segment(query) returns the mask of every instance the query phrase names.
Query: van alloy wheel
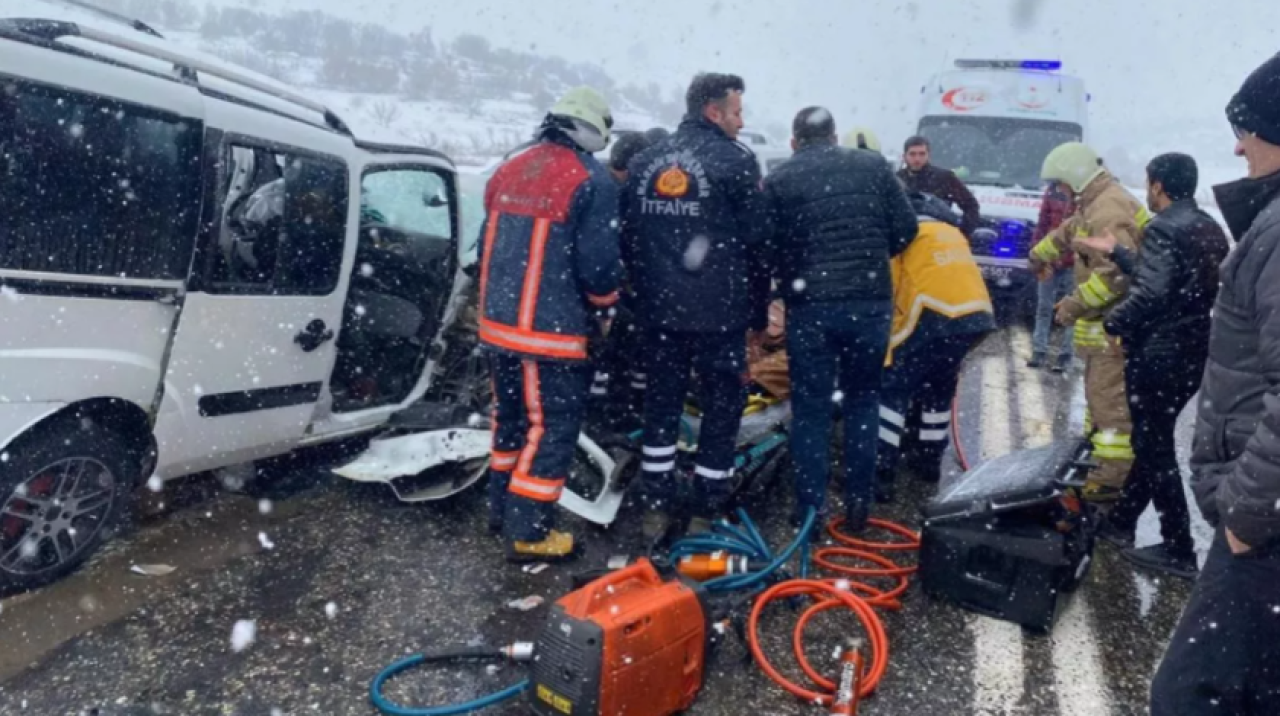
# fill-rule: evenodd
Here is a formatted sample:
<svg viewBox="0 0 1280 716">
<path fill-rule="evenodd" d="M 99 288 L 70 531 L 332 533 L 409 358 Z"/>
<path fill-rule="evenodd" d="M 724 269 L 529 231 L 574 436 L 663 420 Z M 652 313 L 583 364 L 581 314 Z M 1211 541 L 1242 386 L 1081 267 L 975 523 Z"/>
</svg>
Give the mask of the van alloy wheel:
<svg viewBox="0 0 1280 716">
<path fill-rule="evenodd" d="M 81 559 L 85 550 L 96 542 L 114 510 L 118 492 L 117 478 L 108 467 L 96 459 L 84 457 L 71 457 L 59 460 L 33 473 L 13 490 L 0 510 L 0 570 L 16 575 L 31 576 L 62 568 Z"/>
</svg>

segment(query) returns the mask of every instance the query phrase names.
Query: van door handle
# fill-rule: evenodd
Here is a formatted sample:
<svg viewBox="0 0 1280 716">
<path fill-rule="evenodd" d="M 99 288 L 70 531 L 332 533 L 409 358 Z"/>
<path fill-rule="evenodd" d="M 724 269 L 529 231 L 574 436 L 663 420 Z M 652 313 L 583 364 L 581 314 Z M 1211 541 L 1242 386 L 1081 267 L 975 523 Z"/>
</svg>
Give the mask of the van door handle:
<svg viewBox="0 0 1280 716">
<path fill-rule="evenodd" d="M 294 342 L 301 347 L 304 352 L 312 352 L 328 341 L 332 340 L 335 336 L 333 330 L 328 329 L 323 319 L 314 319 L 307 325 L 305 329 L 294 337 Z"/>
</svg>

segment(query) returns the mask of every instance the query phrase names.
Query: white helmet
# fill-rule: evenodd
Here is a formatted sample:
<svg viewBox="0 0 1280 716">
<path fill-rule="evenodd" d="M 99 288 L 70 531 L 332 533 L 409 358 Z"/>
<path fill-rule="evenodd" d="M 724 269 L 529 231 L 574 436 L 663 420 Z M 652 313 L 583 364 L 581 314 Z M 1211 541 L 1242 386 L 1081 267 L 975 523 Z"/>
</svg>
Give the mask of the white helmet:
<svg viewBox="0 0 1280 716">
<path fill-rule="evenodd" d="M 589 153 L 601 152 L 608 144 L 613 120 L 606 100 L 600 93 L 589 87 L 583 86 L 569 89 L 550 110 L 550 115 L 560 120 L 558 127 L 563 131 L 581 148 Z"/>
<path fill-rule="evenodd" d="M 1066 183 L 1079 195 L 1092 181 L 1104 172 L 1100 159 L 1096 152 L 1081 142 L 1069 142 L 1058 146 L 1047 155 L 1044 161 L 1041 174 L 1042 180 Z"/>
<path fill-rule="evenodd" d="M 854 148 L 867 149 L 877 153 L 881 152 L 881 145 L 877 136 L 868 128 L 859 127 L 847 132 L 842 142 L 842 145 L 849 148 Z"/>
</svg>

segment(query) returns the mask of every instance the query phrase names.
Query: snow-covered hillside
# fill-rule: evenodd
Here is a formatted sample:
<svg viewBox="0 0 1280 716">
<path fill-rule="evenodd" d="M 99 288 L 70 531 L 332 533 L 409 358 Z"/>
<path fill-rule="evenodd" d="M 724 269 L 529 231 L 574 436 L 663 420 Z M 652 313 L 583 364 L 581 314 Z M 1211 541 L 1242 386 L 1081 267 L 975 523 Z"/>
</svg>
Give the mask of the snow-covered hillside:
<svg viewBox="0 0 1280 716">
<path fill-rule="evenodd" d="M 558 94 L 575 85 L 591 84 L 609 96 L 617 127 L 643 129 L 672 122 L 680 113 L 674 97 L 664 98 L 657 88 L 620 87 L 599 67 L 556 58 L 492 48 L 482 37 L 465 35 L 449 41 L 437 41 L 425 30 L 406 33 L 341 20 L 318 12 L 267 14 L 243 8 L 198 8 L 184 0 L 93 0 L 93 4 L 148 22 L 170 41 L 217 57 L 302 90 L 339 114 L 360 138 L 425 146 L 444 151 L 461 164 L 485 164 L 528 138 Z M 0 0 L 0 17 L 87 15 L 56 0 Z"/>
</svg>

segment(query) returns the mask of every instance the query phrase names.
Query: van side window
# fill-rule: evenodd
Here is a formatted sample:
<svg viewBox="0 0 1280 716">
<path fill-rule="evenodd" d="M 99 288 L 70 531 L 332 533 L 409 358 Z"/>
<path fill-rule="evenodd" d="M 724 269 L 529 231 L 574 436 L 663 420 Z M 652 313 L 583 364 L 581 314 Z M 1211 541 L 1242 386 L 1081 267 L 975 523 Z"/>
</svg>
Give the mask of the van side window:
<svg viewBox="0 0 1280 716">
<path fill-rule="evenodd" d="M 97 276 L 181 280 L 187 276 L 199 219 L 202 127 L 199 121 L 103 97 L 48 87 L 34 83 L 0 77 L 0 269 Z"/>
<path fill-rule="evenodd" d="M 361 209 L 361 227 L 374 227 L 383 226 L 448 241 L 452 235 L 452 215 L 445 177 L 424 168 L 390 168 L 366 173 L 362 180 Z"/>
<path fill-rule="evenodd" d="M 279 148 L 268 148 L 233 144 L 225 147 L 222 162 L 221 218 L 213 260 L 210 288 L 214 293 L 241 293 L 265 295 L 327 295 L 337 286 L 346 238 L 348 195 L 348 171 L 343 161 Z"/>
</svg>

